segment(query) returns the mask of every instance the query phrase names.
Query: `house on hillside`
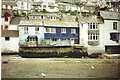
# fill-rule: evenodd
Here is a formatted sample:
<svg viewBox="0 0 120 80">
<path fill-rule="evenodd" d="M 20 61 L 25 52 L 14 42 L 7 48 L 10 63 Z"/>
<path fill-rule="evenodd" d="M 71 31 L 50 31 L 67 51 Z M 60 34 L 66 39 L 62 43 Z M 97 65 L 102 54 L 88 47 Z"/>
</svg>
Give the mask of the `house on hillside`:
<svg viewBox="0 0 120 80">
<path fill-rule="evenodd" d="M 78 7 L 78 6 L 66 3 L 59 2 L 58 5 L 59 11 L 63 10 L 66 11 L 70 11 L 68 10 L 75 11 L 80 11 L 80 7 Z"/>
<path fill-rule="evenodd" d="M 15 2 L 3 1 L 2 0 L 2 4 L 1 8 L 3 9 L 16 10 L 17 10 L 17 3 Z"/>
<path fill-rule="evenodd" d="M 31 3 L 31 9 L 34 10 L 34 9 L 40 11 L 38 12 L 42 11 L 55 12 L 59 11 L 58 10 L 58 6 L 55 2 L 51 2 L 41 1 L 39 2 L 35 2 Z"/>
<path fill-rule="evenodd" d="M 30 14 L 29 15 L 29 20 L 60 20 L 61 19 L 61 15 L 56 13 L 44 13 L 34 12 Z"/>
<path fill-rule="evenodd" d="M 9 25 L 11 20 L 13 16 L 13 12 L 12 14 L 13 10 L 2 10 L 1 19 L 1 30 L 8 30 L 9 29 Z"/>
<path fill-rule="evenodd" d="M 39 20 L 21 20 L 19 26 L 19 37 L 20 45 L 23 46 L 44 46 L 42 45 L 47 46 L 52 45 L 56 46 L 54 45 L 58 46 L 69 45 L 79 44 L 79 29 L 77 23 L 77 22 L 60 21 L 51 21 L 47 20 L 43 21 Z"/>
</svg>

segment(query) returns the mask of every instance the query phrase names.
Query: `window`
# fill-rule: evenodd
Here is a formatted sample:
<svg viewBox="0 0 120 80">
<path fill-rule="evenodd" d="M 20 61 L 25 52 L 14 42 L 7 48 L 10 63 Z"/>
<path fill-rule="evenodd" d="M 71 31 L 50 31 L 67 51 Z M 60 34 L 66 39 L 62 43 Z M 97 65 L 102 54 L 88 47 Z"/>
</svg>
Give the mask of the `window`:
<svg viewBox="0 0 120 80">
<path fill-rule="evenodd" d="M 8 30 L 8 25 L 5 25 L 4 30 Z"/>
<path fill-rule="evenodd" d="M 43 5 L 43 8 L 46 8 L 46 5 Z"/>
<path fill-rule="evenodd" d="M 119 40 L 119 34 L 117 33 L 110 33 L 110 40 L 117 41 Z"/>
<path fill-rule="evenodd" d="M 76 33 L 76 29 L 71 29 L 71 33 L 75 34 Z"/>
<path fill-rule="evenodd" d="M 56 17 L 52 16 L 51 15 L 50 20 L 56 20 Z"/>
<path fill-rule="evenodd" d="M 46 32 L 45 30 L 46 33 L 50 33 L 50 28 L 45 28 Z"/>
<path fill-rule="evenodd" d="M 97 29 L 98 29 L 98 23 L 88 23 L 88 29 L 94 29 L 92 30 Z"/>
<path fill-rule="evenodd" d="M 97 33 L 89 33 L 88 35 L 88 39 L 89 41 L 93 41 L 98 40 L 99 34 Z"/>
<path fill-rule="evenodd" d="M 66 28 L 61 28 L 61 33 L 66 33 Z"/>
<path fill-rule="evenodd" d="M 53 42 L 57 42 L 57 39 L 53 38 L 52 40 Z"/>
<path fill-rule="evenodd" d="M 5 22 L 8 22 L 8 17 L 5 17 Z"/>
<path fill-rule="evenodd" d="M 44 16 L 40 16 L 40 19 L 44 19 Z"/>
<path fill-rule="evenodd" d="M 66 42 L 66 38 L 63 38 L 62 41 L 65 42 Z"/>
<path fill-rule="evenodd" d="M 34 17 L 33 15 L 32 19 L 36 19 L 35 15 Z"/>
<path fill-rule="evenodd" d="M 23 5 L 23 2 L 20 4 Z"/>
<path fill-rule="evenodd" d="M 35 27 L 35 33 L 39 33 L 39 27 Z"/>
<path fill-rule="evenodd" d="M 50 6 L 50 9 L 54 9 L 54 6 Z"/>
<path fill-rule="evenodd" d="M 113 22 L 113 30 L 117 30 L 117 22 Z"/>
<path fill-rule="evenodd" d="M 1 30 L 3 30 L 3 25 L 1 25 Z"/>
<path fill-rule="evenodd" d="M 28 33 L 28 27 L 24 27 L 24 33 Z"/>
<path fill-rule="evenodd" d="M 10 37 L 5 37 L 5 41 L 9 41 L 10 39 Z"/>
<path fill-rule="evenodd" d="M 51 28 L 51 33 L 56 33 L 56 28 Z"/>
</svg>

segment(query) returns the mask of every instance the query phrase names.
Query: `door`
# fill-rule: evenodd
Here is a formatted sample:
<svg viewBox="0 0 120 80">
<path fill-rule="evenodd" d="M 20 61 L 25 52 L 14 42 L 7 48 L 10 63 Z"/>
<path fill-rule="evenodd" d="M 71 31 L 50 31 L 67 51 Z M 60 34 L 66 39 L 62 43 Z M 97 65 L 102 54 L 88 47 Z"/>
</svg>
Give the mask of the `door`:
<svg viewBox="0 0 120 80">
<path fill-rule="evenodd" d="M 72 46 L 74 43 L 74 38 L 70 38 L 72 39 L 70 41 Z"/>
<path fill-rule="evenodd" d="M 36 46 L 36 37 L 29 37 L 29 46 Z"/>
</svg>

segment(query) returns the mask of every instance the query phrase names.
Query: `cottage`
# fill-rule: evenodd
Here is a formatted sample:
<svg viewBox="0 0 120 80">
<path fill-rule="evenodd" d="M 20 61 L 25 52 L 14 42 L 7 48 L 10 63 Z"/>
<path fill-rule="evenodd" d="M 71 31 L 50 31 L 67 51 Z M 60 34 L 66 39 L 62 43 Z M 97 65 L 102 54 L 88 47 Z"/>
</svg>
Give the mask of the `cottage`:
<svg viewBox="0 0 120 80">
<path fill-rule="evenodd" d="M 43 45 L 45 46 L 52 45 L 60 46 L 65 45 L 70 45 L 79 44 L 79 29 L 77 23 L 78 22 L 73 22 L 57 21 L 52 21 L 44 20 L 46 21 L 36 20 L 24 20 L 26 21 L 22 20 L 24 21 L 20 21 L 19 28 L 19 35 L 20 45 L 34 46 Z"/>
<path fill-rule="evenodd" d="M 103 30 L 100 31 L 104 31 L 102 33 L 104 34 L 100 36 L 103 36 L 104 42 L 105 51 L 108 53 L 119 53 L 120 47 L 120 27 L 119 22 L 120 24 L 120 18 L 119 17 L 120 13 L 119 12 L 105 11 L 100 11 L 101 15 L 104 19 L 104 24 L 100 25 L 103 27 Z"/>
<path fill-rule="evenodd" d="M 19 51 L 19 45 L 18 47 L 19 39 L 19 31 L 17 30 L 2 30 L 1 33 L 2 37 L 1 35 L 1 44 L 2 42 L 1 47 L 2 47 L 1 50 L 2 53 L 18 53 Z"/>
</svg>

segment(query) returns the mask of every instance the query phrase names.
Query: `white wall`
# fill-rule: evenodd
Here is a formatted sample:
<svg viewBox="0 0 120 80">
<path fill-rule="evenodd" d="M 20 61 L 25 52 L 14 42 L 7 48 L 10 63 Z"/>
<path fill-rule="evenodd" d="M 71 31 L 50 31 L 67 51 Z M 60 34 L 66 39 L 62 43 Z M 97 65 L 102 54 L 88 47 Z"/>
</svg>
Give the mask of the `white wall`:
<svg viewBox="0 0 120 80">
<path fill-rule="evenodd" d="M 117 22 L 119 21 L 108 20 L 104 20 L 104 24 L 102 25 L 104 28 L 104 39 L 103 37 L 104 41 L 104 45 L 117 45 L 119 44 L 115 42 L 117 41 L 114 41 L 110 40 L 110 33 L 114 32 L 118 33 L 120 28 L 119 23 L 117 28 L 119 29 L 117 30 L 113 30 L 113 22 Z"/>
<path fill-rule="evenodd" d="M 18 29 L 17 25 L 9 25 L 9 30 L 18 30 Z"/>
<path fill-rule="evenodd" d="M 9 41 L 5 41 L 5 37 L 2 37 L 1 40 L 2 44 L 1 48 L 2 46 L 1 52 L 19 52 L 19 48 L 18 44 L 19 42 L 19 38 L 17 37 L 10 37 L 10 40 Z M 13 46 L 13 44 L 14 44 L 14 45 Z"/>
<path fill-rule="evenodd" d="M 100 44 L 96 46 L 92 46 L 88 45 L 88 24 L 83 24 L 83 27 L 81 26 L 80 30 L 81 28 L 80 33 L 80 38 L 81 42 L 80 40 L 81 43 L 79 43 L 84 45 L 84 47 L 88 48 L 88 52 L 89 54 L 94 53 L 104 53 L 105 52 L 105 48 L 103 38 L 104 38 L 103 33 L 103 27 L 100 23 L 99 26 L 99 40 Z"/>
</svg>

